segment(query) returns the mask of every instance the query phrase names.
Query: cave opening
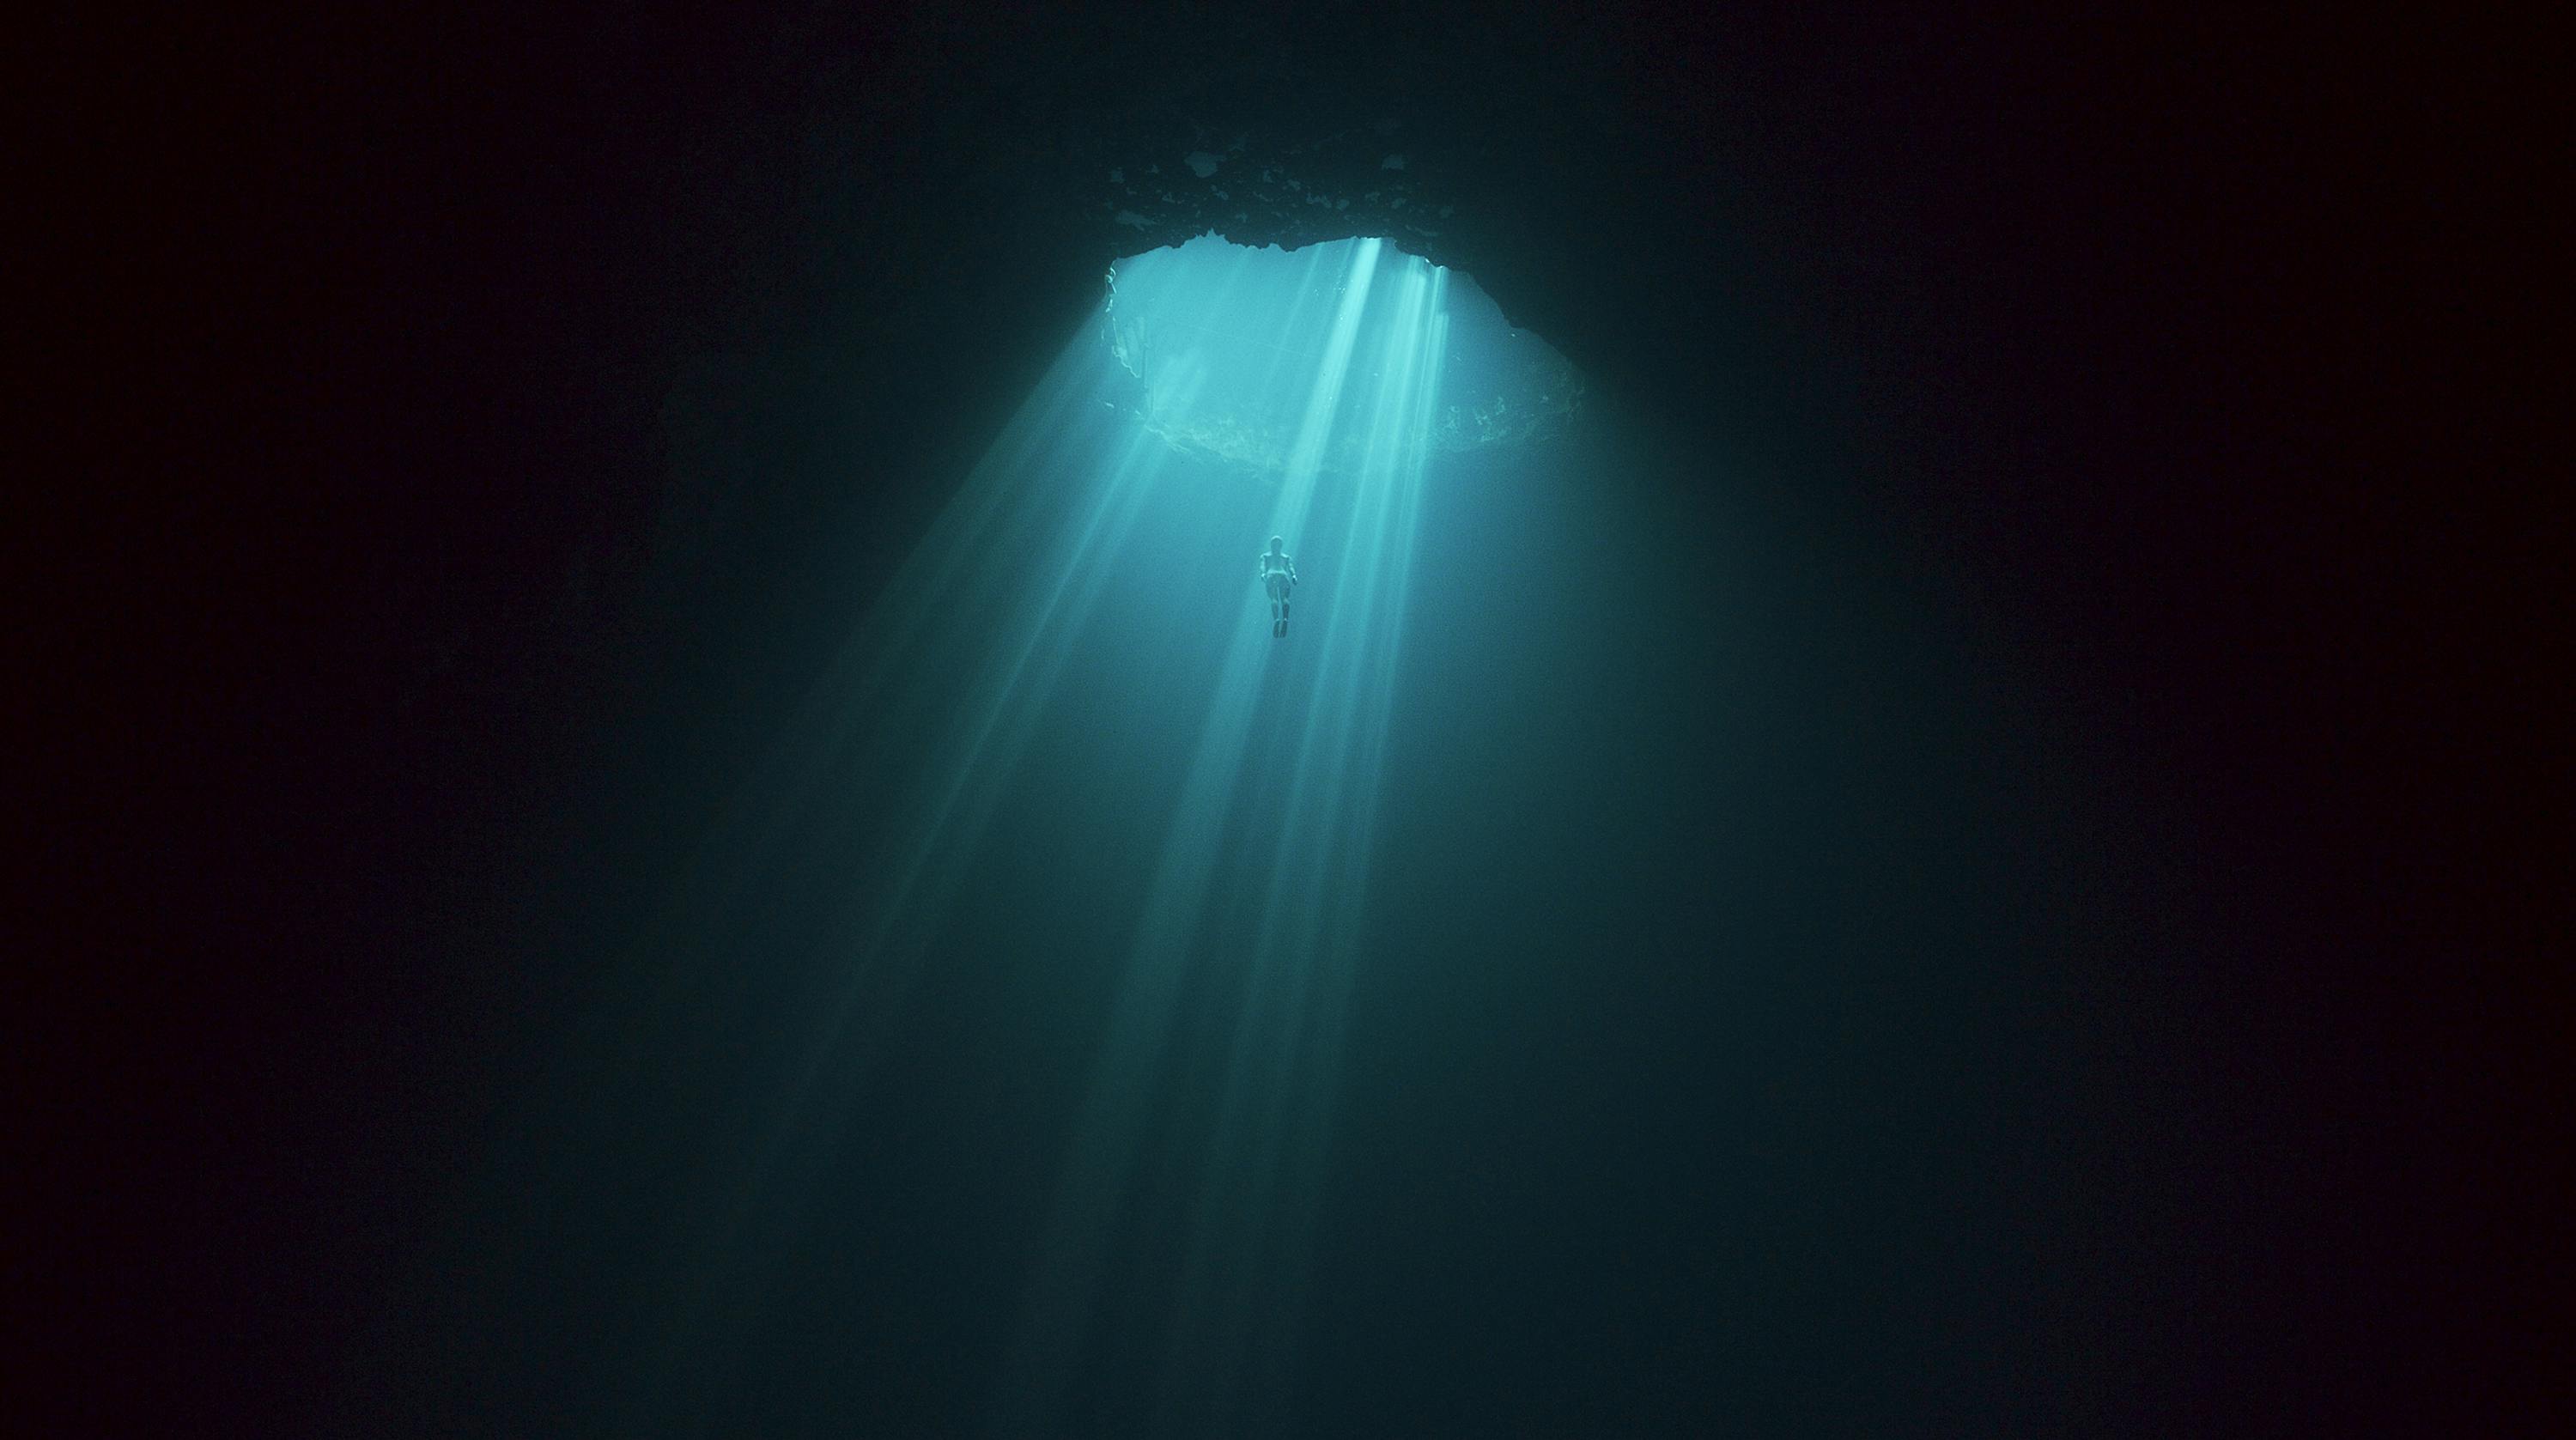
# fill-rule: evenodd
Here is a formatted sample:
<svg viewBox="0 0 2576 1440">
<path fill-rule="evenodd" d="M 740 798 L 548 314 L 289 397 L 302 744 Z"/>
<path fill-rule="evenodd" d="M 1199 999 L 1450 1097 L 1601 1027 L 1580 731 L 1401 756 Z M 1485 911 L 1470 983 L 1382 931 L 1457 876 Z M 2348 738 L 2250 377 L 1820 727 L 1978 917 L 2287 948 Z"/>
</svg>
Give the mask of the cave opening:
<svg viewBox="0 0 2576 1440">
<path fill-rule="evenodd" d="M 1133 404 L 1148 429 L 1177 449 L 1223 466 L 1276 480 L 1299 466 L 1355 474 L 1370 464 L 1370 448 L 1398 438 L 1372 427 L 1361 409 L 1371 389 L 1423 363 L 1422 338 L 1403 327 L 1436 320 L 1444 332 L 1437 363 L 1417 377 L 1437 390 L 1437 400 L 1411 419 L 1420 433 L 1406 438 L 1436 455 L 1532 445 L 1562 436 L 1581 412 L 1586 386 L 1581 374 L 1546 340 L 1512 325 L 1472 277 L 1402 251 L 1390 240 L 1356 237 L 1287 249 L 1238 245 L 1213 233 L 1120 260 L 1109 271 L 1099 336 L 1135 385 Z M 1431 286 L 1437 301 L 1427 309 L 1415 296 Z"/>
</svg>

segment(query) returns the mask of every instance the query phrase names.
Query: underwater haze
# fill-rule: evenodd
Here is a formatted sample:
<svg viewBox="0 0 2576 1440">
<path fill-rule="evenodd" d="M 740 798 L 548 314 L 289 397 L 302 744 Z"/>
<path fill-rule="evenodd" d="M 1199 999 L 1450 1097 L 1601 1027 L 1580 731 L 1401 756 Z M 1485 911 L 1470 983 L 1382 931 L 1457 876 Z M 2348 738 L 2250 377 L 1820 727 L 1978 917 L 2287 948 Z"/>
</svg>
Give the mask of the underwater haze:
<svg viewBox="0 0 2576 1440">
<path fill-rule="evenodd" d="M 1942 1365 L 1853 1388 L 1835 1427 L 1903 1431 L 1930 1406 L 2003 1429 L 2051 1418 L 2029 1372 L 2093 1375 L 2087 1338 L 2025 1323 L 2047 1256 L 1997 1214 L 2077 1187 L 2087 1149 L 2006 1153 L 2003 1133 L 2052 1128 L 2032 1014 L 2087 1028 L 2124 1023 L 2085 975 L 2032 969 L 2068 864 L 2044 840 L 2083 797 L 2020 785 L 2049 752 L 1945 629 L 1759 483 L 1707 484 L 1722 458 L 1665 447 L 1459 276 L 1370 238 L 1281 253 L 1204 242 L 1134 258 L 883 590 L 578 1034 L 557 1048 L 457 1210 L 414 1317 L 436 1381 L 409 1403 L 456 1433 L 499 1433 L 536 1414 L 572 1433 L 1147 1435 L 1576 1433 L 1786 1424 L 1815 1399 L 1783 1379 L 1937 1350 Z M 1261 558 L 1274 535 L 1297 575 L 1280 614 Z"/>
</svg>

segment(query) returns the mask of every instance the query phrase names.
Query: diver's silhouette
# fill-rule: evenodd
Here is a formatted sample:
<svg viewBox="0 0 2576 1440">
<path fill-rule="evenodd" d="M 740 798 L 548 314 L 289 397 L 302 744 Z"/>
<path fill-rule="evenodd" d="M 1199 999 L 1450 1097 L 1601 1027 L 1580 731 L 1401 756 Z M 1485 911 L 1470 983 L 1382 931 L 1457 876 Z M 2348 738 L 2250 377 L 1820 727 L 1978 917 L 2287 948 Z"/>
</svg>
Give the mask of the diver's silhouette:
<svg viewBox="0 0 2576 1440">
<path fill-rule="evenodd" d="M 1273 536 L 1268 549 L 1257 561 L 1257 571 L 1270 598 L 1274 622 L 1274 637 L 1284 636 L 1288 620 L 1290 592 L 1297 578 L 1292 560 L 1284 553 L 1282 537 Z"/>
</svg>

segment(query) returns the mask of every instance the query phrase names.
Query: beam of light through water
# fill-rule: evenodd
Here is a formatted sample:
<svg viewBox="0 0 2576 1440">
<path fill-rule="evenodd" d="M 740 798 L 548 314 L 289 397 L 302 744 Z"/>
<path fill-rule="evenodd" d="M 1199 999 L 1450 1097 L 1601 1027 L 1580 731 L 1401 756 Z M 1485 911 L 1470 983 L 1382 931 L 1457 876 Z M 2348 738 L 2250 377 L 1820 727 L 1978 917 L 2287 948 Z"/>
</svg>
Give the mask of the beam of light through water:
<svg viewBox="0 0 2576 1440">
<path fill-rule="evenodd" d="M 1239 1433 L 1278 1413 L 1293 1368 L 1300 1286 L 1320 1205 L 1347 999 L 1364 942 L 1362 915 L 1426 472 L 1453 420 L 1450 274 L 1373 238 L 1257 253 L 1208 239 L 1120 263 L 1106 312 L 1075 337 L 898 571 L 711 839 L 659 926 L 673 953 L 721 953 L 728 928 L 760 934 L 770 911 L 804 907 L 827 918 L 826 964 L 766 982 L 707 1181 L 674 1196 L 667 1228 L 682 1276 L 658 1349 L 701 1370 L 782 1277 L 763 1258 L 833 1199 L 822 1186 L 845 1114 L 899 1042 L 912 990 L 970 957 L 955 938 L 998 883 L 995 858 L 1025 838 L 1035 755 L 1063 754 L 1068 717 L 1123 691 L 1151 696 L 1154 731 L 1094 745 L 1129 757 L 1164 805 L 1158 838 L 1134 847 L 1131 887 L 1097 897 L 1119 955 L 1098 967 L 1101 1027 L 1071 1088 L 1051 1189 L 1028 1241 L 1026 1282 L 991 1392 L 997 1433 L 1054 1433 L 1076 1408 L 1107 1406 L 1170 1433 Z M 674 966 L 594 1039 L 638 1070 L 675 1043 L 672 1027 L 720 983 Z M 1252 559 L 1277 534 L 1302 573 L 1286 635 L 1276 635 Z M 721 1401 L 643 1385 L 630 1414 L 637 1431 L 680 1427 Z M 1128 1250 L 1142 1191 L 1152 1188 L 1172 1253 L 1141 1283 Z M 1054 811 L 1045 844 L 1107 823 Z M 1092 1372 L 1106 1346 L 1130 1380 L 1106 1386 Z"/>
<path fill-rule="evenodd" d="M 1221 957 L 1238 965 L 1236 1008 L 1182 1273 L 1171 1300 L 1158 1406 L 1169 1425 L 1231 1424 L 1250 1351 L 1284 1360 L 1302 1224 L 1312 1213 L 1344 985 L 1364 878 L 1367 807 L 1375 792 L 1412 536 L 1443 342 L 1444 270 L 1401 256 L 1365 347 L 1360 323 L 1379 280 L 1381 244 L 1357 242 L 1306 391 L 1289 460 L 1263 529 L 1334 555 L 1335 591 L 1311 630 L 1320 658 L 1303 685 L 1280 684 L 1260 599 L 1252 593 L 1207 706 L 1180 803 L 1164 842 L 1106 1037 L 1067 1156 L 1010 1380 L 1013 1425 L 1037 1422 L 1069 1376 L 1107 1259 L 1110 1232 L 1158 1106 L 1151 1095 L 1193 969 Z M 1341 525 L 1325 533 L 1308 531 L 1328 442 L 1345 433 L 1360 437 L 1361 468 L 1341 479 Z M 1289 727 L 1285 774 L 1244 775 L 1262 720 Z M 1227 829 L 1267 824 L 1266 854 L 1231 875 L 1220 868 Z M 1247 943 L 1213 953 L 1207 937 L 1212 907 L 1251 927 Z M 1355 353 L 1376 384 L 1353 386 Z M 1226 905 L 1229 885 L 1251 903 Z"/>
</svg>

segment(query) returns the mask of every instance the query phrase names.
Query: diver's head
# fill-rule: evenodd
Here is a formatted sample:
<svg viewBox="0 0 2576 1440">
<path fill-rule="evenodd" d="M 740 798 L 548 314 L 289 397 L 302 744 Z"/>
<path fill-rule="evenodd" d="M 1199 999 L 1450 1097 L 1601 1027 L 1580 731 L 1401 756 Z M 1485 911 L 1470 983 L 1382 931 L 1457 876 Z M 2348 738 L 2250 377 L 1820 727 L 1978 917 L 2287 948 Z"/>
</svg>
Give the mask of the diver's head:
<svg viewBox="0 0 2576 1440">
<path fill-rule="evenodd" d="M 1270 541 L 1270 553 L 1276 554 L 1281 553 L 1283 545 L 1283 537 L 1273 536 Z"/>
</svg>

